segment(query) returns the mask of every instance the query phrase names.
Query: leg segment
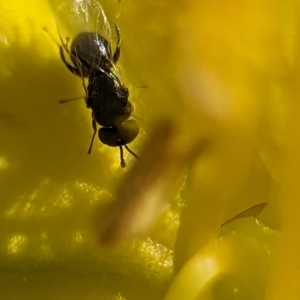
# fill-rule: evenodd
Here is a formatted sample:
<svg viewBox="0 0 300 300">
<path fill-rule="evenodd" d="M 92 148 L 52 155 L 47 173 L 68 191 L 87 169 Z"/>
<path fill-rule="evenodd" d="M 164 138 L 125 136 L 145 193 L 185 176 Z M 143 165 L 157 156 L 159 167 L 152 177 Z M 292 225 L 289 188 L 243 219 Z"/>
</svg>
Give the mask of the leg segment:
<svg viewBox="0 0 300 300">
<path fill-rule="evenodd" d="M 115 25 L 115 26 L 117 37 L 117 46 L 115 52 L 113 56 L 113 62 L 116 63 L 117 63 L 118 60 L 120 55 L 121 41 L 120 30 L 118 24 Z"/>
<path fill-rule="evenodd" d="M 70 50 L 69 52 L 68 46 L 70 39 L 69 37 L 66 38 L 66 42 L 65 44 L 60 36 L 60 38 L 61 44 L 63 48 L 66 52 L 66 53 L 70 55 Z"/>
<path fill-rule="evenodd" d="M 80 77 L 82 77 L 81 72 L 79 69 L 69 64 L 66 60 L 64 53 L 64 49 L 61 45 L 60 48 L 60 54 L 61 60 L 62 60 L 64 64 L 70 72 Z"/>
<path fill-rule="evenodd" d="M 137 159 L 139 159 L 139 156 L 135 153 L 125 144 L 124 146 L 129 153 Z"/>
<path fill-rule="evenodd" d="M 87 153 L 90 154 L 91 154 L 92 149 L 95 136 L 97 132 L 97 125 L 95 120 L 92 115 L 92 127 L 94 131 L 92 137 L 91 141 L 90 146 Z"/>
<path fill-rule="evenodd" d="M 123 169 L 124 167 L 125 169 L 126 165 L 123 154 L 123 150 L 122 146 L 119 146 L 120 152 L 120 164 Z"/>
</svg>

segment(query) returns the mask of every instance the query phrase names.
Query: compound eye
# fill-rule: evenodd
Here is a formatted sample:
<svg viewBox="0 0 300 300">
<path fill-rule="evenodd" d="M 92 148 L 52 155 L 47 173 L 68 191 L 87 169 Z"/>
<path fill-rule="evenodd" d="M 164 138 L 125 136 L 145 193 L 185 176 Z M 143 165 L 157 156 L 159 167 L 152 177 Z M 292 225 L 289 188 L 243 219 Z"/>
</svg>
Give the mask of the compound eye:
<svg viewBox="0 0 300 300">
<path fill-rule="evenodd" d="M 127 120 L 121 125 L 122 126 L 106 128 L 108 127 L 101 127 L 99 130 L 98 134 L 99 138 L 102 143 L 112 147 L 120 146 L 125 145 L 133 141 L 137 136 L 139 132 L 139 127 L 138 123 L 134 120 Z"/>
<path fill-rule="evenodd" d="M 121 141 L 119 133 L 117 128 L 111 128 L 101 127 L 98 132 L 98 134 L 99 138 L 102 143 L 112 147 L 116 147 L 120 145 Z"/>
<path fill-rule="evenodd" d="M 132 120 L 127 120 L 123 123 L 119 129 L 120 135 L 121 136 L 124 143 L 125 144 L 131 143 L 137 136 L 139 133 L 139 127 L 138 123 L 134 120 L 130 119 Z"/>
</svg>

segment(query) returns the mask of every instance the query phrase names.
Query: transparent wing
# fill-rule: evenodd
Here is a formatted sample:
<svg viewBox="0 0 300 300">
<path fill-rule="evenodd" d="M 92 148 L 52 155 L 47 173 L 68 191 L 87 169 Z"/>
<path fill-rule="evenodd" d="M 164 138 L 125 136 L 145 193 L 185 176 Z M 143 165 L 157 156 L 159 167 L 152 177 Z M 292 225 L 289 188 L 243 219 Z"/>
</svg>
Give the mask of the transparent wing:
<svg viewBox="0 0 300 300">
<path fill-rule="evenodd" d="M 56 4 L 55 11 L 57 28 L 59 36 L 63 39 L 68 37 L 72 40 L 76 35 L 82 32 L 95 32 L 101 35 L 105 38 L 111 43 L 111 27 L 105 12 L 100 3 L 94 0 L 70 0 L 68 1 L 64 1 Z"/>
<path fill-rule="evenodd" d="M 120 37 L 118 27 L 116 27 L 117 19 L 119 15 L 118 11 L 119 1 L 105 1 L 105 10 L 97 0 L 57 0 L 54 6 L 57 30 L 61 43 L 66 53 L 70 55 L 70 49 L 72 63 L 81 73 L 82 77 L 88 77 L 95 68 L 109 73 L 107 69 L 114 69 L 114 73 L 119 76 L 119 73 L 113 62 L 113 53 L 112 49 L 115 44 L 120 41 Z M 114 20 L 113 23 L 115 28 L 116 42 L 112 43 L 112 32 L 111 27 L 107 13 L 110 15 L 110 19 Z"/>
</svg>

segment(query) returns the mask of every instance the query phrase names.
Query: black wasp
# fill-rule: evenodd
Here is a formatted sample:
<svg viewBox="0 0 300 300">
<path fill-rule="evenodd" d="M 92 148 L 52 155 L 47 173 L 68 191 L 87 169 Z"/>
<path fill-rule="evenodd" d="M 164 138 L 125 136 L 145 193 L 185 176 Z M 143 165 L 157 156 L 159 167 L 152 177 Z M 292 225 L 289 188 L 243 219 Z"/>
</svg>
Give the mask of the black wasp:
<svg viewBox="0 0 300 300">
<path fill-rule="evenodd" d="M 70 51 L 68 48 L 69 37 L 64 44 L 61 38 L 60 55 L 63 62 L 70 72 L 82 78 L 84 87 L 86 91 L 86 106 L 92 110 L 92 126 L 94 131 L 88 152 L 90 155 L 92 148 L 94 139 L 97 132 L 97 122 L 101 127 L 98 132 L 99 139 L 102 143 L 112 147 L 119 147 L 120 151 L 121 167 L 126 167 L 123 155 L 123 145 L 136 159 L 138 156 L 126 146 L 135 139 L 139 133 L 139 127 L 136 121 L 130 118 L 134 108 L 128 99 L 129 95 L 129 91 L 122 82 L 117 74 L 115 65 L 120 57 L 121 40 L 120 31 L 118 25 L 116 25 L 117 42 L 116 51 L 112 54 L 111 44 L 106 38 L 95 32 L 88 31 L 79 33 L 74 39 L 71 44 Z M 64 52 L 69 54 L 73 65 L 69 64 L 65 58 Z M 88 78 L 88 88 L 85 88 L 84 78 Z M 98 4 L 97 8 L 101 10 L 101 14 L 104 15 L 102 8 Z M 60 101 L 62 103 L 68 101 Z"/>
</svg>

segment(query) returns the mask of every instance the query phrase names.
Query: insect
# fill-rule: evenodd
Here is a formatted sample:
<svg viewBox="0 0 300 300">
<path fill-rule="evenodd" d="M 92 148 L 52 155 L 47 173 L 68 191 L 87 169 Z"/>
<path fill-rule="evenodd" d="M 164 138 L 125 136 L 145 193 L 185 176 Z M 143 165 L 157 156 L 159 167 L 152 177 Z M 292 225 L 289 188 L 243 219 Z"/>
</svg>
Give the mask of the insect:
<svg viewBox="0 0 300 300">
<path fill-rule="evenodd" d="M 92 123 L 93 133 L 88 152 L 89 155 L 92 150 L 94 139 L 97 132 L 97 124 L 102 126 L 98 132 L 99 139 L 102 143 L 112 147 L 119 147 L 120 151 L 121 168 L 127 167 L 123 155 L 123 147 L 136 158 L 138 157 L 127 145 L 135 139 L 139 133 L 139 126 L 136 121 L 130 118 L 134 109 L 129 100 L 129 92 L 125 85 L 121 81 L 116 64 L 120 56 L 121 42 L 120 30 L 117 23 L 115 27 L 117 39 L 116 48 L 113 54 L 112 49 L 111 42 L 98 32 L 89 30 L 78 33 L 73 40 L 69 50 L 68 46 L 70 38 L 64 43 L 61 37 L 60 56 L 63 63 L 71 73 L 82 78 L 82 83 L 86 93 L 85 99 L 87 108 L 92 109 Z M 103 10 L 99 3 L 91 0 L 80 1 L 72 4 L 78 19 L 78 11 L 82 15 L 83 23 L 93 18 L 88 14 L 91 10 L 97 17 L 95 21 L 97 25 L 98 21 L 98 17 L 102 16 L 104 26 L 106 35 L 110 36 L 111 31 L 107 19 Z M 65 52 L 70 56 L 71 64 L 66 60 Z M 84 78 L 88 78 L 88 87 L 86 88 Z M 63 100 L 60 103 L 70 102 L 67 100 Z M 99 27 L 95 26 L 96 30 Z"/>
</svg>

